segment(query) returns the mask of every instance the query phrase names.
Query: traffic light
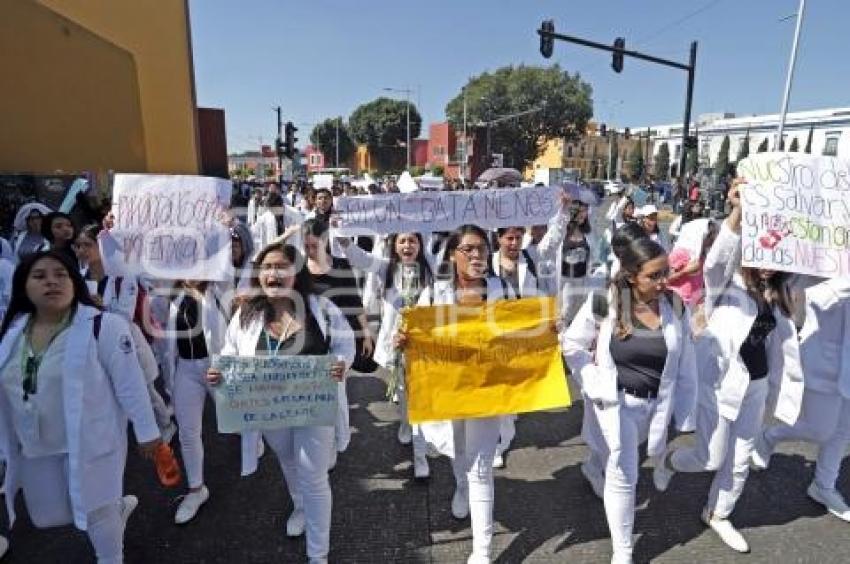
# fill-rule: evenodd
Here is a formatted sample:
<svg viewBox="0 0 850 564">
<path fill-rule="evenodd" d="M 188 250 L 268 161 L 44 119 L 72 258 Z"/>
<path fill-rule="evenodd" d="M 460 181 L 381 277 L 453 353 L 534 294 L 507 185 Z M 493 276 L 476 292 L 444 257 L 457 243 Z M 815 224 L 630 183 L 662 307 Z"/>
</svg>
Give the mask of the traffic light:
<svg viewBox="0 0 850 564">
<path fill-rule="evenodd" d="M 599 132 L 600 136 L 604 137 L 607 136 L 607 128 L 606 124 L 602 123 L 599 127 Z"/>
<path fill-rule="evenodd" d="M 630 129 L 629 127 L 625 127 L 624 132 L 624 138 L 628 140 L 629 139 L 630 139 L 631 134 Z"/>
<path fill-rule="evenodd" d="M 684 145 L 686 149 L 696 149 L 698 145 L 697 137 L 695 136 L 687 136 L 684 141 Z"/>
<path fill-rule="evenodd" d="M 276 144 L 275 145 L 276 149 L 276 153 L 279 157 L 284 155 L 284 144 L 281 138 L 278 137 L 276 140 Z"/>
<path fill-rule="evenodd" d="M 287 158 L 292 159 L 296 151 L 295 145 L 298 140 L 294 135 L 298 130 L 291 121 L 285 124 L 285 140 L 283 144 L 283 153 Z"/>
<path fill-rule="evenodd" d="M 622 51 L 625 47 L 625 38 L 619 37 L 615 39 L 613 46 L 615 50 L 613 54 L 612 65 L 613 70 L 618 73 L 622 72 L 623 66 L 624 56 Z"/>
<path fill-rule="evenodd" d="M 540 53 L 545 58 L 549 58 L 553 55 L 554 39 L 550 34 L 554 33 L 555 29 L 553 20 L 544 20 L 541 25 L 541 31 L 545 33 L 540 34 Z"/>
</svg>

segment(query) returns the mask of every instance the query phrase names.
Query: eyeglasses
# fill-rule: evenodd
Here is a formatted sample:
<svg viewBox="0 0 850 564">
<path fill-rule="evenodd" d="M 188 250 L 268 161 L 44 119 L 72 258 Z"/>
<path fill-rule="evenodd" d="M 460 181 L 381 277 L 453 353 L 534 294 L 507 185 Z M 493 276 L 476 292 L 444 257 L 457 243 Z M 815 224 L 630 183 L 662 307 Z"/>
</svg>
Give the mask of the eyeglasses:
<svg viewBox="0 0 850 564">
<path fill-rule="evenodd" d="M 456 250 L 468 257 L 475 255 L 481 257 L 486 255 L 488 251 L 488 247 L 485 245 L 476 246 L 470 245 L 459 246 Z"/>
</svg>

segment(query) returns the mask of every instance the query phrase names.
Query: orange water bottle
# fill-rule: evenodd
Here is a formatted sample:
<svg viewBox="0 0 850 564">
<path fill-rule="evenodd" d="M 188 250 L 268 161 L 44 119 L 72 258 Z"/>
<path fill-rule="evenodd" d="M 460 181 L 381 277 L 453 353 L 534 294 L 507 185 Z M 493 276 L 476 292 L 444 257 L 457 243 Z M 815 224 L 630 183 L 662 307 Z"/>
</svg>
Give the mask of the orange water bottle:
<svg viewBox="0 0 850 564">
<path fill-rule="evenodd" d="M 179 465 L 170 446 L 163 442 L 157 448 L 154 459 L 157 473 L 160 483 L 165 487 L 176 487 L 180 482 L 182 477 Z"/>
</svg>

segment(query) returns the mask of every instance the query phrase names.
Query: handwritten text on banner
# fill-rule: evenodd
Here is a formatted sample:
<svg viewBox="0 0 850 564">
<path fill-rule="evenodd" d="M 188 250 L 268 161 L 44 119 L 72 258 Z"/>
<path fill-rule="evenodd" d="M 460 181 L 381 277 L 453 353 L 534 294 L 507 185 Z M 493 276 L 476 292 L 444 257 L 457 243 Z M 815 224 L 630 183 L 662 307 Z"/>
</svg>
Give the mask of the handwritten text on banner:
<svg viewBox="0 0 850 564">
<path fill-rule="evenodd" d="M 569 406 L 570 398 L 560 352 L 553 326 L 557 311 L 555 298 L 531 298 L 519 300 L 508 300 L 473 308 L 461 308 L 455 305 L 444 305 L 414 308 L 405 312 L 405 322 L 408 329 L 407 362 L 408 412 L 411 423 L 513 414 Z"/>
<path fill-rule="evenodd" d="M 742 253 L 743 265 L 830 278 L 850 276 L 850 161 L 835 158 L 793 153 L 772 152 L 754 155 L 740 162 L 737 167 L 737 174 L 748 181 L 742 189 Z"/>
<path fill-rule="evenodd" d="M 212 366 L 222 372 L 223 382 L 214 388 L 214 393 L 219 433 L 236 433 L 248 430 L 271 430 L 285 427 L 318 426 L 333 426 L 336 420 L 339 389 L 338 383 L 329 376 L 330 356 L 257 356 L 253 357 L 213 356 Z"/>
<path fill-rule="evenodd" d="M 342 197 L 335 200 L 334 209 L 341 221 L 337 230 L 339 235 L 392 234 L 390 233 L 448 231 L 465 224 L 474 224 L 486 229 L 510 226 L 523 226 L 545 224 L 557 213 L 559 187 L 528 187 L 524 188 L 504 188 L 470 191 L 397 193 L 355 197 Z"/>
<path fill-rule="evenodd" d="M 225 180 L 200 176 L 121 174 L 115 176 L 112 212 L 115 223 L 113 228 L 101 236 L 100 243 L 107 275 L 138 275 L 161 279 L 224 280 L 231 258 L 229 230 L 221 221 L 222 212 L 228 208 L 231 195 L 231 183 Z"/>
</svg>

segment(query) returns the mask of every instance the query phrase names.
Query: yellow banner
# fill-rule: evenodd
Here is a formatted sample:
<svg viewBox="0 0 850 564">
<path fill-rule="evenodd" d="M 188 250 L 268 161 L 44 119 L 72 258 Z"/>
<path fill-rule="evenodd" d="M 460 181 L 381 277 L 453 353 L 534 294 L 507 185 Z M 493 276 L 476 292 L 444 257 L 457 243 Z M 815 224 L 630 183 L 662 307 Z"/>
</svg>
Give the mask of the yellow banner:
<svg viewBox="0 0 850 564">
<path fill-rule="evenodd" d="M 413 308 L 403 313 L 408 336 L 406 349 L 407 367 L 408 414 L 411 423 L 430 421 L 483 417 L 535 411 L 569 406 L 571 402 L 554 325 L 557 312 L 555 298 L 529 298 L 518 300 L 505 300 L 477 307 L 446 305 Z"/>
</svg>

